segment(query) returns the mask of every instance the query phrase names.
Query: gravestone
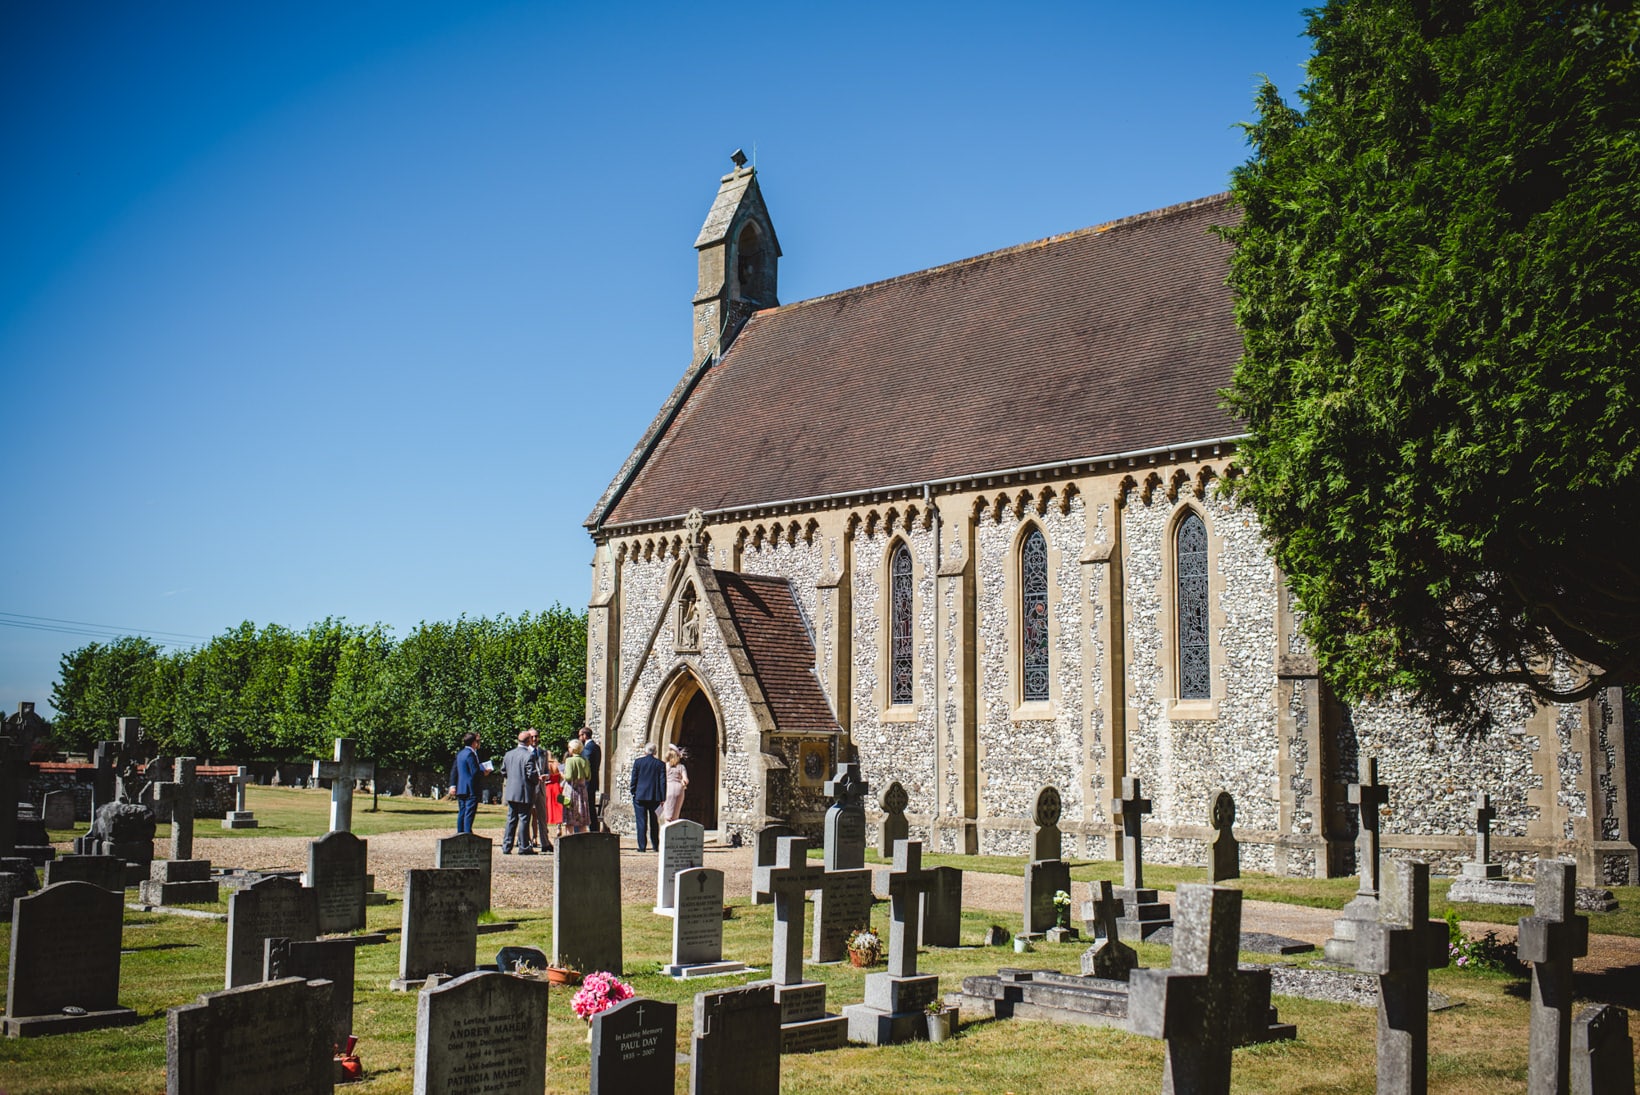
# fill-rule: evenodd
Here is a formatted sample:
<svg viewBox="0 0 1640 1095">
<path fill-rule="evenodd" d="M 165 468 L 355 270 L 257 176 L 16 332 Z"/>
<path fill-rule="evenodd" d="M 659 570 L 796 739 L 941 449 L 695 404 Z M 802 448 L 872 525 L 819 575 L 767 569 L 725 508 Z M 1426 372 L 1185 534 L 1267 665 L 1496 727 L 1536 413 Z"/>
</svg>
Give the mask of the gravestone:
<svg viewBox="0 0 1640 1095">
<path fill-rule="evenodd" d="M 880 807 L 884 813 L 879 835 L 879 854 L 886 859 L 892 859 L 895 842 L 909 838 L 909 828 L 905 813 L 908 803 L 907 793 L 899 781 L 892 781 L 881 797 Z"/>
<path fill-rule="evenodd" d="M 1164 1095 L 1230 1092 L 1231 1052 L 1234 1046 L 1235 988 L 1242 894 L 1232 889 L 1184 883 L 1177 890 L 1178 921 L 1170 970 L 1134 969 L 1130 982 L 1129 1019 L 1132 1032 L 1167 1042 L 1162 1088 Z"/>
<path fill-rule="evenodd" d="M 1120 940 L 1117 922 L 1122 901 L 1114 896 L 1112 884 L 1108 879 L 1092 883 L 1091 914 L 1086 926 L 1096 940 L 1081 956 L 1080 968 L 1083 975 L 1118 981 L 1128 981 L 1132 972 L 1138 965 L 1136 952 Z"/>
<path fill-rule="evenodd" d="M 487 971 L 470 973 L 423 989 L 418 998 L 413 1092 L 417 1095 L 538 1095 L 545 1090 L 548 982 Z"/>
<path fill-rule="evenodd" d="M 941 866 L 932 869 L 933 883 L 924 894 L 921 916 L 922 943 L 927 946 L 956 947 L 961 946 L 961 922 L 963 903 L 963 872 L 960 868 Z"/>
<path fill-rule="evenodd" d="M 674 1089 L 677 1059 L 677 1005 L 635 996 L 620 1002 L 594 1016 L 591 1025 L 591 1095 L 669 1095 Z"/>
<path fill-rule="evenodd" d="M 497 970 L 506 973 L 516 973 L 526 969 L 544 971 L 549 964 L 545 953 L 535 947 L 517 946 L 504 946 L 497 952 L 495 964 Z"/>
<path fill-rule="evenodd" d="M 22 798 L 29 766 L 24 743 L 15 736 L 0 733 L 0 858 L 13 856 L 18 845 L 17 808 Z"/>
<path fill-rule="evenodd" d="M 1529 1031 L 1528 1092 L 1532 1095 L 1560 1095 L 1568 1090 L 1570 1066 L 1570 1035 L 1574 989 L 1572 976 L 1574 959 L 1588 954 L 1588 917 L 1575 913 L 1576 867 L 1571 861 L 1541 859 L 1537 862 L 1535 915 L 1518 920 L 1517 951 L 1520 960 L 1533 964 Z"/>
<path fill-rule="evenodd" d="M 690 1065 L 690 1095 L 780 1095 L 780 1056 L 783 1051 L 782 1010 L 775 997 L 775 986 L 767 982 L 738 988 L 697 994 L 694 1006 L 693 1041 Z M 778 906 L 778 890 L 772 896 Z"/>
<path fill-rule="evenodd" d="M 235 808 L 228 812 L 222 823 L 222 829 L 232 830 L 258 828 L 258 821 L 248 808 L 247 787 L 256 781 L 245 766 L 239 766 L 234 777 L 228 781 L 235 787 Z"/>
<path fill-rule="evenodd" d="M 210 861 L 192 858 L 193 831 L 197 760 L 192 757 L 178 757 L 173 760 L 173 780 L 155 785 L 156 803 L 169 806 L 171 817 L 171 855 L 167 860 L 155 860 L 151 865 L 149 878 L 140 885 L 140 899 L 145 904 L 159 906 L 194 903 L 213 903 L 219 899 L 219 884 L 212 878 Z"/>
<path fill-rule="evenodd" d="M 854 929 L 869 926 L 873 901 L 873 871 L 863 868 L 856 870 L 824 871 L 813 899 L 813 927 L 810 960 L 817 963 L 841 962 L 847 957 L 847 938 Z"/>
<path fill-rule="evenodd" d="M 87 882 L 65 882 L 14 900 L 5 1017 L 0 1027 L 8 1037 L 54 1034 L 133 1024 L 141 1019 L 134 1010 L 118 1005 L 124 896 Z"/>
<path fill-rule="evenodd" d="M 149 878 L 150 866 L 154 859 L 154 836 L 156 825 L 153 812 L 145 805 L 121 802 L 112 802 L 98 809 L 89 834 L 75 841 L 76 851 L 83 854 L 110 855 L 117 857 L 125 864 L 125 881 L 127 885 L 137 885 Z"/>
<path fill-rule="evenodd" d="M 938 997 L 939 976 L 917 974 L 917 957 L 922 896 L 933 883 L 933 873 L 921 867 L 922 842 L 902 841 L 896 846 L 893 869 L 889 877 L 891 921 L 888 943 L 888 972 L 866 975 L 864 1003 L 845 1007 L 849 1041 L 873 1045 L 896 1044 L 928 1036 L 924 1008 Z"/>
<path fill-rule="evenodd" d="M 44 796 L 41 811 L 42 821 L 48 830 L 62 831 L 72 829 L 75 822 L 75 804 L 73 791 L 64 790 L 47 792 Z"/>
<path fill-rule="evenodd" d="M 1362 925 L 1376 923 L 1380 868 L 1380 810 L 1388 803 L 1389 786 L 1378 782 L 1376 757 L 1364 756 L 1359 759 L 1358 782 L 1348 786 L 1348 801 L 1358 809 L 1359 821 L 1356 854 L 1359 882 L 1357 895 L 1344 908 L 1334 923 L 1334 935 L 1324 944 L 1324 954 L 1328 960 L 1344 965 L 1353 965 L 1354 942 Z"/>
<path fill-rule="evenodd" d="M 345 1046 L 352 1030 L 356 945 L 349 939 L 296 941 L 280 938 L 270 938 L 264 941 L 263 981 L 273 981 L 294 977 L 309 981 L 329 981 L 332 985 L 330 1015 L 330 1042 L 338 1050 Z"/>
<path fill-rule="evenodd" d="M 326 934 L 357 931 L 365 927 L 365 906 L 368 842 L 345 831 L 334 831 L 310 843 L 306 881 L 317 895 L 319 933 Z"/>
<path fill-rule="evenodd" d="M 601 971 L 622 974 L 621 882 L 619 836 L 606 833 L 565 834 L 558 842 L 554 860 L 553 923 L 553 965 L 587 973 Z"/>
<path fill-rule="evenodd" d="M 1628 1013 L 1623 1009 L 1609 1004 L 1582 1008 L 1573 1022 L 1570 1080 L 1573 1095 L 1635 1095 L 1635 1072 L 1634 1049 L 1628 1026 Z"/>
<path fill-rule="evenodd" d="M 1209 824 L 1214 833 L 1208 845 L 1208 873 L 1207 880 L 1210 884 L 1240 877 L 1239 864 L 1239 845 L 1233 833 L 1236 810 L 1234 799 L 1227 790 L 1219 789 L 1210 794 L 1208 817 Z"/>
<path fill-rule="evenodd" d="M 59 857 L 45 865 L 45 882 L 47 886 L 70 881 L 88 882 L 119 893 L 123 896 L 125 887 L 125 862 L 118 857 L 109 855 L 78 855 L 72 854 Z"/>
<path fill-rule="evenodd" d="M 169 1009 L 167 1032 L 167 1095 L 283 1095 L 287 1093 L 329 1094 L 333 1088 L 331 993 L 337 989 L 328 982 L 294 977 L 199 995 L 197 1003 Z"/>
<path fill-rule="evenodd" d="M 268 938 L 281 938 L 295 942 L 312 941 L 319 933 L 317 892 L 292 879 L 273 876 L 262 879 L 231 894 L 228 901 L 228 926 L 225 989 L 259 982 L 264 977 L 264 944 Z"/>
<path fill-rule="evenodd" d="M 1141 795 L 1141 779 L 1124 776 L 1121 784 L 1122 796 L 1112 801 L 1112 811 L 1122 822 L 1123 885 L 1113 891 L 1123 904 L 1123 913 L 1117 920 L 1119 937 L 1126 942 L 1141 941 L 1172 924 L 1168 906 L 1160 900 L 1157 890 L 1145 887 L 1143 879 L 1143 817 L 1152 811 L 1152 803 Z"/>
<path fill-rule="evenodd" d="M 753 878 L 754 902 L 758 904 L 772 903 L 773 897 L 767 886 L 767 870 L 775 865 L 779 839 L 800 835 L 797 831 L 784 824 L 771 824 L 757 830 Z"/>
<path fill-rule="evenodd" d="M 1429 970 L 1447 966 L 1449 933 L 1445 922 L 1429 920 L 1428 864 L 1418 861 L 1396 862 L 1390 885 L 1380 893 L 1378 924 L 1361 926 L 1354 947 L 1357 969 L 1379 977 L 1377 1037 L 1377 1091 L 1382 1095 L 1421 1095 L 1428 1090 L 1428 1016 Z"/>
<path fill-rule="evenodd" d="M 445 869 L 472 869 L 478 872 L 474 885 L 472 899 L 481 911 L 491 909 L 493 858 L 493 843 L 491 839 L 470 833 L 460 833 L 437 840 L 435 846 L 435 867 Z"/>
<path fill-rule="evenodd" d="M 743 963 L 723 960 L 722 938 L 724 879 L 722 870 L 701 867 L 678 872 L 674 882 L 675 891 L 671 963 L 663 968 L 664 973 L 677 979 L 718 975 L 743 971 L 747 968 Z"/>
<path fill-rule="evenodd" d="M 704 866 L 704 826 L 685 818 L 661 825 L 657 861 L 656 902 L 653 911 L 662 915 L 671 915 L 673 896 L 673 878 L 681 871 Z"/>
<path fill-rule="evenodd" d="M 0 857 L 0 921 L 11 920 L 14 900 L 38 890 L 38 874 L 31 860 L 17 857 Z"/>
<path fill-rule="evenodd" d="M 92 796 L 90 816 L 94 820 L 99 807 L 117 801 L 116 782 L 119 741 L 98 741 L 93 749 Z"/>
<path fill-rule="evenodd" d="M 807 891 L 823 887 L 827 871 L 807 860 L 808 840 L 802 837 L 781 838 L 775 865 L 766 872 L 768 892 L 772 894 L 774 906 L 773 953 L 771 967 L 772 996 L 779 1007 L 779 1041 L 784 1053 L 836 1048 L 844 1043 L 848 1021 L 842 1016 L 826 1013 L 826 982 L 804 980 L 802 967 L 804 910 Z"/>
<path fill-rule="evenodd" d="M 405 873 L 399 975 L 389 986 L 398 991 L 417 990 L 432 973 L 459 976 L 473 971 L 477 964 L 477 918 L 480 910 L 473 901 L 477 871 L 471 868 L 452 869 L 408 869 Z"/>
<path fill-rule="evenodd" d="M 162 814 L 169 817 L 171 826 L 170 860 L 191 860 L 194 829 L 194 811 L 197 782 L 197 759 L 193 757 L 175 757 L 172 762 L 172 780 L 154 783 L 153 788 L 157 815 Z"/>
<path fill-rule="evenodd" d="M 356 743 L 353 739 L 339 738 L 335 741 L 333 761 L 313 761 L 312 779 L 315 787 L 320 779 L 331 779 L 332 795 L 330 817 L 330 831 L 351 831 L 352 800 L 355 780 L 374 779 L 375 763 L 356 759 L 355 755 Z"/>
<path fill-rule="evenodd" d="M 1039 792 L 1035 802 L 1033 814 L 1036 829 L 1033 839 L 1033 857 L 1026 865 L 1024 875 L 1024 905 L 1022 935 L 1030 939 L 1042 938 L 1048 931 L 1059 929 L 1059 909 L 1054 902 L 1055 893 L 1063 891 L 1068 894 L 1070 889 L 1069 866 L 1061 860 L 1062 842 L 1058 822 L 1061 816 L 1062 802 L 1057 788 L 1045 785 Z"/>
<path fill-rule="evenodd" d="M 861 777 L 858 763 L 838 764 L 834 776 L 823 785 L 824 793 L 835 800 L 825 813 L 823 836 L 823 862 L 826 871 L 857 870 L 865 867 L 866 823 L 864 799 L 870 785 Z"/>
</svg>

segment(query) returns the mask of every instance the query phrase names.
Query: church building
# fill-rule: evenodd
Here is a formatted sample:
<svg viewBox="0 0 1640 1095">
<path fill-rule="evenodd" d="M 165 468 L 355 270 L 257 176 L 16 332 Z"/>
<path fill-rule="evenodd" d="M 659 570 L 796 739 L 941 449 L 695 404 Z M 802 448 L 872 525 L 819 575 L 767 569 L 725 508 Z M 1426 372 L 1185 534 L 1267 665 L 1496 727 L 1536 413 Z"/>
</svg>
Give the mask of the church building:
<svg viewBox="0 0 1640 1095">
<path fill-rule="evenodd" d="M 1345 707 L 1331 697 L 1296 623 L 1298 613 L 1251 510 L 1235 501 L 1237 441 L 1246 431 L 1220 400 L 1242 348 L 1226 283 L 1229 246 L 1213 232 L 1237 216 L 1227 195 L 1206 198 L 787 305 L 777 299 L 780 245 L 754 169 L 736 155 L 695 242 L 699 269 L 690 364 L 586 522 L 593 542 L 586 721 L 603 743 L 611 827 L 630 827 L 629 770 L 646 743 L 682 745 L 690 778 L 684 813 L 727 840 L 776 822 L 818 835 L 834 765 L 856 759 L 875 796 L 895 780 L 908 792 L 911 834 L 938 852 L 1026 855 L 1034 798 L 1045 784 L 1061 791 L 1066 855 L 1115 859 L 1122 829 L 1111 808 L 1124 776 L 1137 777 L 1154 810 L 1144 821 L 1147 860 L 1203 864 L 1211 793 L 1232 793 L 1245 868 L 1320 878 L 1352 871 L 1355 822 L 1347 791 L 1362 757 L 1374 755 L 1388 792 L 1382 846 L 1451 872 L 1474 851 L 1474 796 L 1491 794 L 1494 856 L 1513 873 L 1539 855 L 1570 855 L 1588 880 L 1640 881 L 1628 820 L 1622 699 L 1615 689 L 1584 703 L 1544 707 L 1480 741 L 1464 741 L 1395 701 Z"/>
</svg>

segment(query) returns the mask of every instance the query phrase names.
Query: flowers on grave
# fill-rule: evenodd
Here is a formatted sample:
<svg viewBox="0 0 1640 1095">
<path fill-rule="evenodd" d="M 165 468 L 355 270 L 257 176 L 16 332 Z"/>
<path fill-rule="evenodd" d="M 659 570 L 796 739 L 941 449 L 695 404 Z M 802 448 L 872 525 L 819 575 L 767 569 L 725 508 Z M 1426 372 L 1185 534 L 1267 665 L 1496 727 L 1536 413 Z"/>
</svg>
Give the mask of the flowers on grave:
<svg viewBox="0 0 1640 1095">
<path fill-rule="evenodd" d="M 622 1001 L 632 998 L 635 994 L 633 987 L 611 973 L 599 971 L 587 975 L 571 1000 L 571 1005 L 576 1015 L 590 1024 L 594 1016 Z"/>
<path fill-rule="evenodd" d="M 1070 911 L 1072 899 L 1069 893 L 1064 890 L 1056 890 L 1053 896 L 1053 902 L 1056 912 L 1056 919 L 1059 926 L 1068 928 L 1070 923 Z"/>
<path fill-rule="evenodd" d="M 853 965 L 863 967 L 874 965 L 881 959 L 883 948 L 882 937 L 868 926 L 852 930 L 845 941 Z"/>
<path fill-rule="evenodd" d="M 1449 909 L 1446 916 L 1449 934 L 1448 952 L 1449 964 L 1454 968 L 1485 972 L 1518 972 L 1523 968 L 1514 942 L 1500 941 L 1496 932 L 1489 930 L 1479 937 L 1472 937 L 1462 931 L 1455 911 Z"/>
</svg>

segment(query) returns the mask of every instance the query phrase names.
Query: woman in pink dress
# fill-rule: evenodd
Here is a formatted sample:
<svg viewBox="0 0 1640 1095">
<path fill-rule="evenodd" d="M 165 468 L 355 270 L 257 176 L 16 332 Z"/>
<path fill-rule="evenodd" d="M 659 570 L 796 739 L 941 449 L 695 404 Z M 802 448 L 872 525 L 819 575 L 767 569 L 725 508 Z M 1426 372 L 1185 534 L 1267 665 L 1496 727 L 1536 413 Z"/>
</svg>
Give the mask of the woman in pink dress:
<svg viewBox="0 0 1640 1095">
<path fill-rule="evenodd" d="M 683 756 L 681 750 L 673 744 L 667 748 L 665 759 L 667 766 L 667 788 L 666 797 L 661 809 L 661 818 L 663 823 L 680 820 L 684 796 L 688 786 L 688 777 L 686 769 L 682 763 Z"/>
</svg>

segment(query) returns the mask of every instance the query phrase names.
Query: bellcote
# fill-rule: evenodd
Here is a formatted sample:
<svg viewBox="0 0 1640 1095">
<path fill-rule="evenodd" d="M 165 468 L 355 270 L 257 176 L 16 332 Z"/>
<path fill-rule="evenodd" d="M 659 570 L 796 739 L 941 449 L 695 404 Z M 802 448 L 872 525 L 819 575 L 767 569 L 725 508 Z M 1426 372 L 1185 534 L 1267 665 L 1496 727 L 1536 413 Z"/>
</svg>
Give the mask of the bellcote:
<svg viewBox="0 0 1640 1095">
<path fill-rule="evenodd" d="M 694 245 L 698 255 L 698 285 L 694 300 L 694 333 L 693 360 L 698 362 L 708 353 L 725 350 L 754 310 L 777 306 L 777 271 L 780 248 L 757 182 L 755 167 L 746 166 L 744 153 L 734 152 L 735 169 L 723 177 L 708 215 Z"/>
</svg>

